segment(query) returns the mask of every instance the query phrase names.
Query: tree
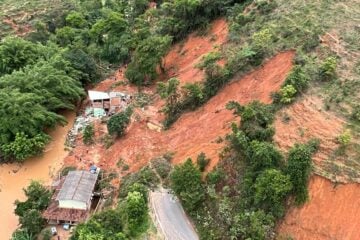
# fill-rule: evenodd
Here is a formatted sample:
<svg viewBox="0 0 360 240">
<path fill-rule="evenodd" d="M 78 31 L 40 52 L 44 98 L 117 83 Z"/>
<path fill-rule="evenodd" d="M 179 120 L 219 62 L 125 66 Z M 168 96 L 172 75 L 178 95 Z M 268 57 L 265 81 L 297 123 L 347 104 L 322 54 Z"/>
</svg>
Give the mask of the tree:
<svg viewBox="0 0 360 240">
<path fill-rule="evenodd" d="M 15 214 L 19 216 L 19 217 L 23 217 L 26 213 L 28 210 L 35 209 L 41 211 L 45 209 L 48 205 L 50 201 L 51 196 L 51 192 L 39 183 L 40 182 L 35 181 L 31 181 L 30 185 L 25 189 L 23 189 L 24 192 L 27 198 L 27 200 L 23 202 L 21 202 L 17 200 L 15 202 L 16 207 L 15 210 Z"/>
<path fill-rule="evenodd" d="M 272 143 L 266 142 L 262 142 L 254 140 L 250 143 L 248 151 L 249 150 L 250 151 L 248 159 L 252 168 L 252 171 L 257 172 L 263 171 L 265 169 L 269 168 L 273 168 L 281 166 L 282 159 L 282 155 L 281 154 Z"/>
<path fill-rule="evenodd" d="M 286 172 L 290 177 L 293 187 L 292 191 L 295 195 L 295 199 L 298 204 L 302 204 L 307 200 L 308 196 L 308 192 L 307 187 L 309 176 L 310 176 L 312 160 L 311 157 L 313 153 L 314 149 L 312 147 L 305 144 L 295 144 L 295 146 L 290 149 L 288 156 Z"/>
<path fill-rule="evenodd" d="M 63 47 L 65 47 L 72 44 L 74 41 L 77 35 L 77 33 L 75 29 L 69 26 L 64 26 L 66 27 L 56 29 L 56 43 Z"/>
<path fill-rule="evenodd" d="M 119 137 L 123 136 L 125 133 L 126 128 L 130 121 L 130 119 L 132 112 L 132 110 L 129 106 L 126 110 L 116 114 L 112 116 L 111 117 L 108 121 L 107 123 L 107 127 L 109 134 L 118 136 Z"/>
<path fill-rule="evenodd" d="M 93 136 L 94 138 L 94 128 L 93 124 L 88 124 L 90 125 L 86 125 L 86 126 L 83 133 L 83 143 L 87 145 L 89 145 L 93 143 L 94 141 Z"/>
<path fill-rule="evenodd" d="M 197 160 L 197 165 L 199 166 L 199 170 L 202 172 L 204 171 L 208 164 L 209 164 L 210 160 L 208 157 L 207 159 L 205 153 L 202 152 L 198 155 Z"/>
<path fill-rule="evenodd" d="M 121 36 L 122 33 L 126 30 L 127 26 L 127 24 L 125 20 L 123 15 L 120 13 L 112 11 L 107 11 L 105 17 L 98 20 L 92 27 L 90 31 L 90 35 L 95 42 L 99 44 L 103 44 L 109 36 L 113 35 L 117 36 Z"/>
<path fill-rule="evenodd" d="M 225 106 L 230 110 L 234 110 L 234 114 L 241 116 L 240 130 L 244 132 L 246 136 L 249 140 L 270 141 L 274 134 L 274 130 L 271 125 L 274 119 L 274 115 L 272 107 L 269 105 L 263 104 L 258 101 L 254 101 L 249 104 L 245 106 L 242 106 L 236 102 L 230 102 Z"/>
<path fill-rule="evenodd" d="M 55 55 L 47 61 L 39 61 L 35 66 L 27 67 L 22 71 L 18 71 L 14 72 L 10 75 L 6 75 L 0 78 L 0 87 L 6 88 L 6 87 L 19 89 L 23 93 L 33 93 L 37 95 L 36 101 L 50 110 L 67 109 L 73 109 L 75 101 L 80 100 L 83 95 L 84 97 L 84 92 L 78 79 L 80 74 L 79 72 L 72 68 L 71 63 L 65 60 L 59 55 Z"/>
<path fill-rule="evenodd" d="M 48 111 L 45 107 L 40 104 L 42 98 L 36 94 L 30 93 L 21 93 L 16 89 L 5 88 L 0 90 L 0 112 L 0 145 L 4 145 L 14 141 L 16 134 L 22 132 L 31 139 L 42 131 L 44 127 L 50 127 L 55 126 L 57 122 L 65 123 L 65 119 L 62 117 L 52 112 Z"/>
<path fill-rule="evenodd" d="M 182 109 L 182 106 L 180 101 L 181 97 L 181 95 L 178 89 L 179 84 L 179 80 L 176 78 L 170 78 L 167 83 L 161 83 L 163 82 L 158 83 L 157 90 L 157 91 L 162 99 L 166 99 L 166 103 L 162 110 L 166 115 L 166 120 L 165 118 L 164 124 L 165 128 L 167 128 L 174 122 L 175 122 L 179 115 Z"/>
<path fill-rule="evenodd" d="M 43 49 L 42 45 L 35 44 L 18 37 L 8 37 L 3 40 L 0 44 L 0 76 L 4 74 L 10 73 L 15 70 L 18 70 L 28 65 L 35 64 L 42 56 Z"/>
<path fill-rule="evenodd" d="M 79 12 L 73 11 L 71 11 L 66 17 L 66 24 L 71 27 L 76 28 L 84 28 L 87 24 L 87 22 L 83 14 Z"/>
<path fill-rule="evenodd" d="M 21 228 L 26 229 L 29 234 L 36 235 L 39 233 L 40 233 L 46 222 L 42 217 L 40 211 L 36 209 L 31 209 L 27 211 L 26 211 L 22 217 L 21 216 L 19 220 L 21 227 Z"/>
<path fill-rule="evenodd" d="M 141 223 L 146 215 L 147 211 L 147 206 L 145 200 L 145 198 L 142 193 L 135 191 L 133 192 L 129 192 L 127 197 L 126 200 L 126 212 L 130 222 L 137 223 Z"/>
<path fill-rule="evenodd" d="M 257 178 L 255 184 L 255 204 L 265 210 L 271 212 L 275 216 L 280 217 L 283 215 L 284 211 L 283 203 L 285 198 L 292 189 L 292 184 L 289 176 L 285 175 L 280 171 L 275 169 L 267 169 L 260 174 Z"/>
<path fill-rule="evenodd" d="M 183 164 L 175 166 L 173 171 L 170 176 L 172 188 L 182 201 L 185 208 L 191 212 L 197 208 L 201 203 L 204 198 L 204 191 L 202 186 L 201 173 L 199 169 L 193 164 L 191 159 L 189 158 Z"/>
<path fill-rule="evenodd" d="M 71 63 L 71 67 L 81 72 L 80 79 L 83 84 L 91 82 L 95 82 L 99 80 L 100 76 L 100 74 L 97 66 L 96 63 L 93 58 L 82 50 L 78 48 L 73 48 L 66 51 L 63 56 L 64 56 L 65 60 L 69 61 Z"/>
<path fill-rule="evenodd" d="M 129 81 L 138 85 L 148 84 L 150 80 L 151 82 L 157 75 L 156 69 L 158 65 L 163 72 L 162 58 L 168 50 L 170 46 L 172 40 L 170 36 L 163 36 L 153 35 L 155 36 L 150 36 L 139 43 L 132 57 L 131 63 L 129 64 L 125 74 Z"/>
<path fill-rule="evenodd" d="M 15 134 L 15 139 L 14 141 L 7 144 L 1 146 L 1 150 L 6 158 L 13 158 L 17 160 L 18 161 L 23 161 L 28 158 L 30 157 L 41 153 L 50 139 L 51 138 L 47 135 L 41 133 L 34 136 L 34 137 L 30 138 L 23 132 L 19 132 Z"/>
</svg>

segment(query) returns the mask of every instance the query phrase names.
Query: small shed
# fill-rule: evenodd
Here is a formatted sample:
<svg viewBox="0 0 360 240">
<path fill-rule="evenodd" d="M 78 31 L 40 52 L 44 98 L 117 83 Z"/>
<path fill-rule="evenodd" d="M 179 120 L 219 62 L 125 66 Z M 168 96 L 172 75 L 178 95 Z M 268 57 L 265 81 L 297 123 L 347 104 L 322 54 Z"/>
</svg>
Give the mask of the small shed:
<svg viewBox="0 0 360 240">
<path fill-rule="evenodd" d="M 91 201 L 96 182 L 97 181 L 98 173 L 96 172 L 92 173 L 87 171 L 70 171 L 66 177 L 64 182 L 61 188 L 59 193 L 56 198 L 59 204 L 59 208 L 77 209 L 84 210 L 88 210 L 91 205 Z"/>
</svg>

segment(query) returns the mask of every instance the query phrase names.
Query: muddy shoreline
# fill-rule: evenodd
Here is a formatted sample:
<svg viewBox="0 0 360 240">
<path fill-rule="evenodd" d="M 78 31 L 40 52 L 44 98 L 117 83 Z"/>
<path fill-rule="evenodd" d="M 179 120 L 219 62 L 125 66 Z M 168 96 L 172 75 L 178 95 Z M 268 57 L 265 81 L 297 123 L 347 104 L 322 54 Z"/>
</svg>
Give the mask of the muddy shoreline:
<svg viewBox="0 0 360 240">
<path fill-rule="evenodd" d="M 22 164 L 6 164 L 0 165 L 0 218 L 5 219 L 0 226 L 0 239 L 5 240 L 10 238 L 12 233 L 18 226 L 18 219 L 14 212 L 14 206 L 13 204 L 16 199 L 24 200 L 24 194 L 22 189 L 27 187 L 31 180 L 37 180 L 42 182 L 45 184 L 50 184 L 53 178 L 61 168 L 63 165 L 63 160 L 68 154 L 64 145 L 66 139 L 66 135 L 73 125 L 75 117 L 75 112 L 68 111 L 63 113 L 68 123 L 66 126 L 59 126 L 49 132 L 52 139 L 41 156 L 31 158 L 27 160 Z"/>
</svg>

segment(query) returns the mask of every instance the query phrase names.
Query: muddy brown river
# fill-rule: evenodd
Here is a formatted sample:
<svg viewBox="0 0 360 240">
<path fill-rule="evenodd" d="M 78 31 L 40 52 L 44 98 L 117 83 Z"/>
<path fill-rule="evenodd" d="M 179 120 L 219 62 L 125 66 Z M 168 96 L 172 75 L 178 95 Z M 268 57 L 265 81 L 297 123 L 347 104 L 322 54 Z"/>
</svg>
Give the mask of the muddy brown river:
<svg viewBox="0 0 360 240">
<path fill-rule="evenodd" d="M 0 165 L 0 226 L 0 239 L 3 240 L 10 239 L 12 232 L 18 227 L 18 220 L 14 212 L 14 201 L 17 199 L 24 200 L 23 188 L 26 188 L 32 179 L 41 181 L 45 184 L 50 184 L 52 179 L 52 178 L 61 167 L 63 163 L 63 158 L 69 153 L 63 148 L 68 130 L 72 127 L 75 117 L 75 112 L 65 112 L 64 115 L 69 123 L 65 127 L 60 126 L 49 132 L 52 139 L 42 156 L 36 157 L 26 160 L 24 164 L 20 165 L 16 164 L 6 164 Z"/>
</svg>

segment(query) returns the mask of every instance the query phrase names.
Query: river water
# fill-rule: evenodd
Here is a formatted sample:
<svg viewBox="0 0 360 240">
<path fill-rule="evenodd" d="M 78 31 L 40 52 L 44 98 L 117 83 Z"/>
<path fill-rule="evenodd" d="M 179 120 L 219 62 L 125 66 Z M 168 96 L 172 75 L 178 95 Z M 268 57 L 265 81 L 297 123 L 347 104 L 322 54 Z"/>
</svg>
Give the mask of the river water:
<svg viewBox="0 0 360 240">
<path fill-rule="evenodd" d="M 0 165 L 0 240 L 5 240 L 10 239 L 12 232 L 18 227 L 18 220 L 14 212 L 14 206 L 13 204 L 16 199 L 23 200 L 25 199 L 23 188 L 27 187 L 32 179 L 41 181 L 45 184 L 50 184 L 54 175 L 61 167 L 63 163 L 63 158 L 69 153 L 65 151 L 64 144 L 68 130 L 72 127 L 75 117 L 75 112 L 66 112 L 62 114 L 67 119 L 68 123 L 65 127 L 59 126 L 48 133 L 52 138 L 52 140 L 47 147 L 43 155 L 26 160 L 24 164 L 20 165 L 16 164 L 6 164 Z"/>
</svg>

